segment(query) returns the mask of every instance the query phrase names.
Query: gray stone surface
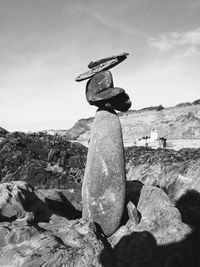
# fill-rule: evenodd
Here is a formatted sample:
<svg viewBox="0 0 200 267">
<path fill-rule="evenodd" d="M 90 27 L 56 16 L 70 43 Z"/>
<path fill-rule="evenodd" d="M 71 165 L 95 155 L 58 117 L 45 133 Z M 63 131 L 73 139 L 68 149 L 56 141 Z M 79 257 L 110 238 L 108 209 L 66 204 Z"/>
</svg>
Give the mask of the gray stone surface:
<svg viewBox="0 0 200 267">
<path fill-rule="evenodd" d="M 181 221 L 181 215 L 177 208 L 172 204 L 168 197 L 164 192 L 164 191 L 159 188 L 150 186 L 143 186 L 141 190 L 140 197 L 137 207 L 137 209 L 141 214 L 141 220 L 139 224 L 135 225 L 135 223 L 129 225 L 129 230 L 132 232 L 137 232 L 148 231 L 153 235 L 156 240 L 158 245 L 165 244 L 173 243 L 174 242 L 178 242 L 184 239 L 191 231 L 190 227 L 185 224 Z"/>
<path fill-rule="evenodd" d="M 104 58 L 94 61 L 90 62 L 88 66 L 89 68 L 89 70 L 81 74 L 75 79 L 77 82 L 82 81 L 86 79 L 90 78 L 98 73 L 103 71 L 108 70 L 114 67 L 126 59 L 129 54 L 125 52 L 126 53 L 123 53 L 109 57 Z"/>
<path fill-rule="evenodd" d="M 121 126 L 117 115 L 113 110 L 113 112 L 103 109 L 99 109 L 97 112 L 92 131 L 89 149 L 88 153 L 85 173 L 83 181 L 82 193 L 83 207 L 83 218 L 97 222 L 101 226 L 104 233 L 108 236 L 112 235 L 116 231 L 119 226 L 124 207 L 125 195 L 125 172 L 124 153 L 122 135 Z"/>
<path fill-rule="evenodd" d="M 94 105 L 98 107 L 105 107 L 121 111 L 127 111 L 131 106 L 131 102 L 129 98 L 128 94 L 126 94 L 124 89 L 118 87 L 114 87 L 113 79 L 112 75 L 110 71 L 102 71 L 93 76 L 88 82 L 86 86 L 86 98 L 89 104 Z"/>
<path fill-rule="evenodd" d="M 98 256 L 101 252 L 103 248 L 103 245 L 101 241 L 97 239 L 95 232 L 96 232 L 95 225 L 82 219 L 73 221 L 68 221 L 67 219 L 54 215 L 53 215 L 49 223 L 41 223 L 38 225 L 29 225 L 24 221 L 16 221 L 11 224 L 5 223 L 0 225 L 0 238 L 1 236 L 0 245 L 0 267 L 37 267 L 41 266 L 52 267 L 68 266 L 85 267 L 93 266 L 98 267 L 102 266 L 99 261 Z"/>
</svg>

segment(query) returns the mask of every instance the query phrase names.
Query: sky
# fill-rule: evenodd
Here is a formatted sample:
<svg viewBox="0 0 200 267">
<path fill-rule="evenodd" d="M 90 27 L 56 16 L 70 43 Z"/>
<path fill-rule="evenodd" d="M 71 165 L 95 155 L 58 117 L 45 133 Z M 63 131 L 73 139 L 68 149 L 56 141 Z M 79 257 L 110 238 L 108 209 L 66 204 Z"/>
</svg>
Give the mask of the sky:
<svg viewBox="0 0 200 267">
<path fill-rule="evenodd" d="M 189 102 L 200 99 L 200 0 L 69 0 L 0 0 L 0 126 L 10 131 L 37 131 L 51 129 L 70 129 L 78 119 L 95 116 L 96 107 L 89 105 L 85 98 L 85 89 L 86 81 L 75 82 L 76 77 L 87 70 L 89 62 L 100 58 L 125 52 L 129 53 L 128 58 L 120 64 L 111 70 L 115 86 L 124 88 L 132 100 L 132 110 L 162 104 L 165 108 L 184 102 Z"/>
</svg>

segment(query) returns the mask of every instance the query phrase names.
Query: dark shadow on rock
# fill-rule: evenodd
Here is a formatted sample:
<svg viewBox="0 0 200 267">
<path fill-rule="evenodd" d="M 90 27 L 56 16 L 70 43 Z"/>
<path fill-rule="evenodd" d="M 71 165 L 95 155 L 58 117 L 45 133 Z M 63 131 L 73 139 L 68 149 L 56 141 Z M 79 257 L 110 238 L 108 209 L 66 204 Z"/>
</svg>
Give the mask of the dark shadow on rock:
<svg viewBox="0 0 200 267">
<path fill-rule="evenodd" d="M 22 205 L 25 211 L 30 212 L 32 212 L 34 216 L 33 223 L 42 222 L 49 222 L 49 220 L 53 213 L 43 201 L 39 198 L 38 198 L 34 192 L 31 192 L 22 188 L 20 188 L 21 192 L 22 192 L 23 198 L 22 197 L 20 194 L 18 195 Z M 25 199 L 26 201 L 23 200 Z"/>
<path fill-rule="evenodd" d="M 129 266 L 134 266 L 141 267 L 145 266 L 152 267 L 154 266 L 154 259 L 153 255 L 155 254 L 156 246 L 156 242 L 154 237 L 149 232 L 143 231 L 145 232 L 134 232 L 128 236 L 124 236 L 113 249 L 112 253 L 113 253 L 116 260 L 111 263 L 109 257 L 107 261 L 107 259 L 104 250 L 100 256 L 100 260 L 101 264 L 105 267 L 124 266 L 122 267 Z"/>
<path fill-rule="evenodd" d="M 100 258 L 101 266 L 108 267 L 120 266 L 127 267 L 196 267 L 200 266 L 200 233 L 199 212 L 200 194 L 194 190 L 189 190 L 185 195 L 181 197 L 177 203 L 177 206 L 182 213 L 183 220 L 193 226 L 190 234 L 189 234 L 181 241 L 163 245 L 157 245 L 156 239 L 154 237 L 149 231 L 133 232 L 129 235 L 122 237 L 115 247 L 112 250 L 112 262 L 110 259 L 110 255 L 108 255 L 108 250 L 102 251 Z"/>
<path fill-rule="evenodd" d="M 114 254 L 113 261 L 110 261 L 110 257 L 107 250 L 102 252 L 100 256 L 100 261 L 104 267 L 113 267 L 117 266 L 132 267 L 190 267 L 196 267 L 200 266 L 200 229 L 195 229 L 191 234 L 186 237 L 183 241 L 171 244 L 158 246 L 155 239 L 152 234 L 146 231 L 142 232 L 134 232 L 128 236 L 124 236 L 113 249 L 112 254 Z M 120 262 L 120 265 L 117 264 Z"/>
<path fill-rule="evenodd" d="M 46 198 L 45 197 L 45 202 L 46 202 L 48 207 L 52 210 L 54 214 L 59 215 L 66 218 L 70 220 L 74 220 L 82 217 L 82 211 L 76 209 L 72 204 L 64 195 L 60 194 L 60 198 L 62 199 L 62 202 Z"/>
<path fill-rule="evenodd" d="M 132 180 L 134 181 L 126 181 L 126 205 L 129 201 L 133 202 L 133 203 L 137 208 L 137 206 L 140 196 L 141 191 L 144 184 L 141 182 L 137 180 Z"/>
<path fill-rule="evenodd" d="M 82 212 L 76 209 L 71 203 L 64 195 L 60 194 L 60 197 L 62 201 L 58 201 L 46 198 L 45 197 L 45 202 L 40 199 L 36 194 L 27 190 L 21 189 L 22 192 L 25 197 L 26 201 L 23 201 L 23 199 L 21 199 L 22 205 L 25 211 L 33 213 L 34 217 L 33 223 L 42 222 L 49 222 L 50 217 L 54 214 L 64 217 L 70 220 L 75 220 L 73 219 L 81 218 Z"/>
<path fill-rule="evenodd" d="M 200 230 L 199 228 L 195 228 L 183 241 L 172 244 L 165 245 L 161 246 L 158 246 L 157 251 L 155 256 L 158 261 L 159 264 L 154 266 L 177 267 L 199 267 L 200 265 Z"/>
<path fill-rule="evenodd" d="M 0 216 L 0 222 L 12 222 L 16 220 L 17 218 L 17 216 L 13 216 L 9 218 L 5 216 L 4 217 L 1 213 Z"/>
<path fill-rule="evenodd" d="M 107 240 L 107 238 L 103 232 L 102 228 L 101 227 L 98 223 L 95 222 L 95 226 L 96 228 L 95 232 L 97 239 L 101 241 L 104 246 L 103 252 L 101 253 L 100 257 L 100 261 L 101 263 L 105 263 L 106 261 L 106 265 L 104 266 L 114 266 L 113 264 L 118 261 L 118 259 L 115 254 L 115 253 L 110 244 Z"/>
<path fill-rule="evenodd" d="M 137 205 L 140 197 L 140 195 L 143 185 L 143 183 L 137 180 L 132 180 L 134 181 L 126 181 L 126 195 L 124 211 L 122 217 L 120 224 L 120 226 L 125 225 L 129 218 L 127 209 L 127 205 L 130 200 L 137 208 Z M 139 220 L 140 222 L 141 216 L 141 215 L 138 211 Z"/>
<path fill-rule="evenodd" d="M 194 190 L 188 190 L 184 195 L 180 197 L 180 198 L 176 203 L 176 208 L 180 211 L 182 219 L 183 222 L 191 226 L 200 226 L 200 193 Z"/>
</svg>

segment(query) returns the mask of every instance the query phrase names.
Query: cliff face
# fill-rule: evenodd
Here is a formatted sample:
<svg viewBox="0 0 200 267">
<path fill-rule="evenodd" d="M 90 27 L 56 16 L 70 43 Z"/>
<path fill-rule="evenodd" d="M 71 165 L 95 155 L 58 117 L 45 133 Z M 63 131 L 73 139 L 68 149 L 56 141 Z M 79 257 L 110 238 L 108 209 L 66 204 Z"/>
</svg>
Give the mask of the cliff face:
<svg viewBox="0 0 200 267">
<path fill-rule="evenodd" d="M 200 139 L 200 103 L 196 101 L 191 104 L 191 103 L 180 104 L 174 107 L 166 108 L 162 108 L 162 106 L 146 108 L 141 110 L 135 111 L 131 111 L 120 113 L 119 116 L 122 126 L 124 141 L 127 142 L 132 142 L 136 139 L 141 138 L 144 136 L 149 136 L 152 129 L 153 128 L 157 130 L 160 136 L 165 136 L 169 139 Z M 80 142 L 88 142 L 90 134 L 91 127 L 93 122 L 93 117 L 88 119 L 80 120 L 69 130 L 63 135 L 68 139 L 77 140 Z"/>
<path fill-rule="evenodd" d="M 127 114 L 122 114 L 121 118 L 121 122 L 124 136 L 124 139 L 128 141 L 144 136 L 148 136 L 153 128 L 157 130 L 160 136 L 165 136 L 169 139 L 196 139 L 200 138 L 200 105 L 190 105 L 192 106 L 167 108 L 159 111 L 155 110 L 151 111 L 131 112 Z"/>
</svg>

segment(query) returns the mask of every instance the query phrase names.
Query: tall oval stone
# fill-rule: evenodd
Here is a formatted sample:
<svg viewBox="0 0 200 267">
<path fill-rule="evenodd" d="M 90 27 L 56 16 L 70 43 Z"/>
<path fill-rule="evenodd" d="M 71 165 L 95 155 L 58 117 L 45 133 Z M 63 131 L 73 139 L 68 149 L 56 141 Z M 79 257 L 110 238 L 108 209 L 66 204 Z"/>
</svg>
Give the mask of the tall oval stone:
<svg viewBox="0 0 200 267">
<path fill-rule="evenodd" d="M 88 152 L 85 172 L 82 189 L 83 213 L 83 218 L 94 221 L 100 225 L 105 235 L 110 236 L 116 231 L 119 226 L 124 206 L 125 196 L 125 170 L 124 153 L 121 127 L 119 119 L 115 112 L 107 109 L 99 109 L 97 111 L 94 123 L 92 129 L 90 143 Z"/>
</svg>

